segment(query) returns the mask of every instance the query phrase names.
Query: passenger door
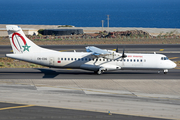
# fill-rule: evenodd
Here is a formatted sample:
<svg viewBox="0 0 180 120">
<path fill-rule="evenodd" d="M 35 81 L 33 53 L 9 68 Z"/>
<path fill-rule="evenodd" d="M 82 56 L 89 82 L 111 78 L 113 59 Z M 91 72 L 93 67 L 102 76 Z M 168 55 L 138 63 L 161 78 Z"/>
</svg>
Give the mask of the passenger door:
<svg viewBox="0 0 180 120">
<path fill-rule="evenodd" d="M 54 64 L 54 58 L 52 56 L 49 60 L 49 65 L 53 66 Z"/>
</svg>

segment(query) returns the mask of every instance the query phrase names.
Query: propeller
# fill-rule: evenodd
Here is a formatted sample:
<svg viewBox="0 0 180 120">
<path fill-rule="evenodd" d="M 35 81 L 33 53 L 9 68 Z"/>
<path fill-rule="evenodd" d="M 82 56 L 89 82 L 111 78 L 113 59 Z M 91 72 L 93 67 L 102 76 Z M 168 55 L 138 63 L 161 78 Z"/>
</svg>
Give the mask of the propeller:
<svg viewBox="0 0 180 120">
<path fill-rule="evenodd" d="M 118 51 L 118 46 L 117 44 L 116 51 L 117 53 Z"/>
<path fill-rule="evenodd" d="M 114 59 L 114 51 L 113 54 L 113 60 L 118 60 L 116 59 L 122 58 L 123 62 L 125 57 L 126 59 L 127 56 L 124 51 L 125 51 L 125 48 L 123 46 L 123 51 L 122 56 L 118 57 L 119 58 Z M 118 47 L 117 45 L 116 52 L 118 52 Z"/>
<path fill-rule="evenodd" d="M 124 46 L 123 48 L 123 52 L 121 58 L 122 56 L 122 64 L 124 67 L 124 58 L 128 57 L 127 56 L 127 54 L 126 56 L 124 52 L 125 50 Z"/>
<path fill-rule="evenodd" d="M 122 58 L 128 57 L 127 56 L 126 54 L 125 56 L 124 50 L 125 52 L 125 48 L 123 48 Z"/>
</svg>

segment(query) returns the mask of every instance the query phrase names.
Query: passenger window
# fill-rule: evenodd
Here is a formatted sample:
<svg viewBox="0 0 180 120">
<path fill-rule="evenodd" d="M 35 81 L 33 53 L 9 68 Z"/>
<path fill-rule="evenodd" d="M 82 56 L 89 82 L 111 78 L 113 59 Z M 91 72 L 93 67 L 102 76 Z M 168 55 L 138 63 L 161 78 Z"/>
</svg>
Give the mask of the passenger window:
<svg viewBox="0 0 180 120">
<path fill-rule="evenodd" d="M 73 58 L 70 59 L 73 61 Z"/>
<path fill-rule="evenodd" d="M 101 59 L 98 60 L 101 61 Z"/>
<path fill-rule="evenodd" d="M 87 61 L 87 58 L 85 58 L 85 61 Z"/>
<path fill-rule="evenodd" d="M 124 63 L 126 60 L 127 59 L 124 59 Z"/>
<path fill-rule="evenodd" d="M 78 58 L 78 61 L 80 61 L 80 58 Z"/>
<path fill-rule="evenodd" d="M 66 60 L 66 58 L 63 59 Z"/>
<path fill-rule="evenodd" d="M 91 58 L 89 58 L 89 61 L 91 61 Z"/>
<path fill-rule="evenodd" d="M 142 58 L 140 61 L 142 62 Z"/>
<path fill-rule="evenodd" d="M 163 57 L 161 57 L 161 60 L 163 60 Z"/>
<path fill-rule="evenodd" d="M 70 60 L 70 58 L 67 59 Z"/>
<path fill-rule="evenodd" d="M 60 59 L 63 60 L 63 58 Z"/>
<path fill-rule="evenodd" d="M 129 62 L 129 59 L 127 59 L 127 62 Z"/>
<path fill-rule="evenodd" d="M 139 59 L 137 59 L 137 62 L 139 62 Z"/>
<path fill-rule="evenodd" d="M 82 61 L 85 59 L 81 58 Z"/>
<path fill-rule="evenodd" d="M 136 62 L 135 58 L 134 61 L 135 62 Z"/>
<path fill-rule="evenodd" d="M 105 61 L 105 59 L 102 60 Z"/>
<path fill-rule="evenodd" d="M 76 61 L 76 57 L 74 60 Z"/>
</svg>

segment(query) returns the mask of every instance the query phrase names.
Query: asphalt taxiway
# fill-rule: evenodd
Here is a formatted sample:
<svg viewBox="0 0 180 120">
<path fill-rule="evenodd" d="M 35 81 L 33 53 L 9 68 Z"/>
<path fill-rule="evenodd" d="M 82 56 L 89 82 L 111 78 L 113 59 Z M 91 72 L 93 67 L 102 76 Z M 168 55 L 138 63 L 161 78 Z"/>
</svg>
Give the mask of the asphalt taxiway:
<svg viewBox="0 0 180 120">
<path fill-rule="evenodd" d="M 162 70 L 161 73 L 158 73 L 158 71 L 150 70 L 122 70 L 109 72 L 105 72 L 101 75 L 94 74 L 94 72 L 90 71 L 83 70 L 77 69 L 63 69 L 45 68 L 1 68 L 0 71 L 0 79 L 44 79 L 48 78 L 59 79 L 179 79 L 180 77 L 180 69 L 176 69 L 168 70 L 170 71 L 166 74 L 162 73 L 164 72 Z"/>
<path fill-rule="evenodd" d="M 0 118 L 1 120 L 5 119 L 12 120 L 17 120 L 24 119 L 22 120 L 36 119 L 40 119 L 47 120 L 51 119 L 56 120 L 62 119 L 71 120 L 77 119 L 79 120 L 83 119 L 90 120 L 110 120 L 114 119 L 133 120 L 162 120 L 162 118 L 155 118 L 149 117 L 137 116 L 118 114 L 112 114 L 100 112 L 86 111 L 79 110 L 67 109 L 59 108 L 47 107 L 32 105 L 17 104 L 7 103 L 0 102 Z"/>
<path fill-rule="evenodd" d="M 151 119 L 155 118 L 170 119 L 180 119 L 179 111 L 180 113 L 180 97 L 179 80 L 137 80 L 127 79 L 109 80 L 103 79 L 105 80 L 98 79 L 94 80 L 90 79 L 78 80 L 73 79 L 69 80 L 55 79 L 7 79 L 0 79 L 0 94 L 1 98 L 0 109 L 0 119 L 17 119 L 28 119 L 43 118 L 47 119 L 51 117 L 55 119 L 58 119 L 62 117 L 69 117 L 66 119 L 72 119 L 84 117 L 83 119 L 123 119 L 131 120 L 142 119 Z M 108 114 L 109 110 L 112 114 L 110 117 Z M 17 106 L 17 103 L 22 104 Z M 8 104 L 13 103 L 15 104 Z"/>
<path fill-rule="evenodd" d="M 151 70 L 143 71 L 145 70 L 122 70 L 102 73 L 102 75 L 97 75 L 90 71 L 75 69 L 34 68 L 0 68 L 0 96 L 1 100 L 0 107 L 0 119 L 11 119 L 15 120 L 24 119 L 78 119 L 114 119 L 137 120 L 166 119 L 180 119 L 180 89 L 179 85 L 180 81 L 180 69 L 178 68 L 170 70 L 168 74 L 158 73 L 157 71 Z M 125 48 L 126 52 L 147 53 L 153 53 L 153 52 L 165 54 L 174 61 L 180 60 L 180 45 L 126 45 Z M 73 51 L 74 49 L 77 51 L 85 51 L 85 45 L 65 46 L 54 45 L 52 46 L 43 46 L 43 47 L 60 51 Z M 0 46 L 0 57 L 4 57 L 5 53 L 11 53 L 11 46 Z M 117 45 L 95 45 L 102 49 L 116 49 Z M 119 45 L 119 52 L 123 50 L 124 45 Z M 108 115 L 109 110 L 113 115 Z"/>
</svg>

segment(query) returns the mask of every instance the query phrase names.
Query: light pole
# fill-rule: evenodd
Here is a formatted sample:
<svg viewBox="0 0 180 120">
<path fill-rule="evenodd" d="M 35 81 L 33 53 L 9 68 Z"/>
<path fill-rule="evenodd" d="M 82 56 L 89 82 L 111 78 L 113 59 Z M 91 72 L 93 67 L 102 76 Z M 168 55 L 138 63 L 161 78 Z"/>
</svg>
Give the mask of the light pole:
<svg viewBox="0 0 180 120">
<path fill-rule="evenodd" d="M 103 30 L 104 24 L 104 20 L 100 21 L 102 22 L 102 32 Z"/>
</svg>

